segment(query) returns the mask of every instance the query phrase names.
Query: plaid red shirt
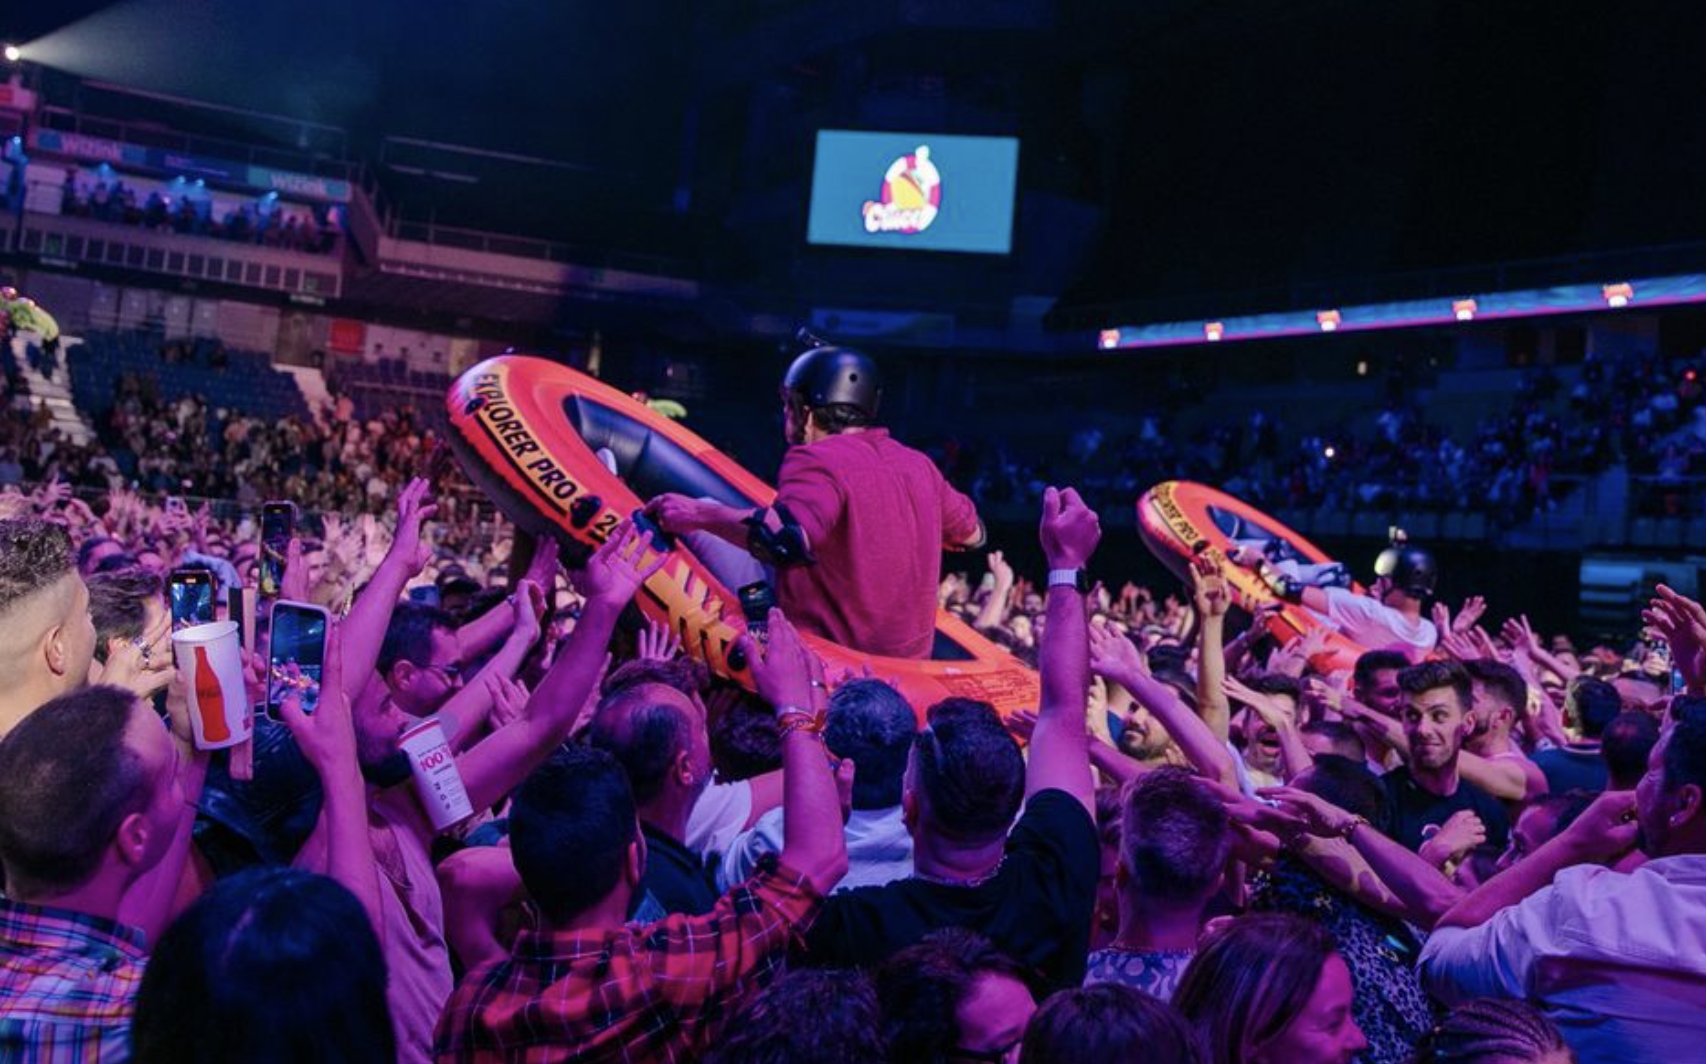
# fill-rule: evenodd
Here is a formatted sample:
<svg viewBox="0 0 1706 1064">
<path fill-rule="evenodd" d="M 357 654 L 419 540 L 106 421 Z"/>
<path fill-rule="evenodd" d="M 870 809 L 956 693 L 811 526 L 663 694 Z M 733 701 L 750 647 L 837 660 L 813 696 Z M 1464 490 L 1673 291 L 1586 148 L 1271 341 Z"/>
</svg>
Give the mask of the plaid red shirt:
<svg viewBox="0 0 1706 1064">
<path fill-rule="evenodd" d="M 9 1064 L 117 1064 L 130 1058 L 129 1029 L 146 959 L 144 936 L 140 930 L 81 913 L 0 900 L 0 1060 Z"/>
<path fill-rule="evenodd" d="M 759 874 L 722 896 L 709 914 L 697 917 L 675 915 L 652 925 L 579 932 L 522 931 L 509 959 L 473 971 L 452 996 L 437 1031 L 436 1054 L 438 1064 L 550 1064 L 573 1061 L 579 1064 L 686 1064 L 699 1058 L 744 994 L 767 983 L 818 912 L 823 898 L 803 875 L 769 861 Z"/>
</svg>

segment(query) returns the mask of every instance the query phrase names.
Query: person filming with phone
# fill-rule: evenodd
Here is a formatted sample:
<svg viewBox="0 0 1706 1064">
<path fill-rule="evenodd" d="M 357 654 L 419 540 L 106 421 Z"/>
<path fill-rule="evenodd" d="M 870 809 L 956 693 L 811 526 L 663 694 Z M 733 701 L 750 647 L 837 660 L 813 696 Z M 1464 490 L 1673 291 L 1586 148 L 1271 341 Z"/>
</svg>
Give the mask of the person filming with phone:
<svg viewBox="0 0 1706 1064">
<path fill-rule="evenodd" d="M 776 499 L 769 507 L 745 509 L 710 499 L 664 494 L 651 499 L 645 513 L 669 534 L 704 533 L 742 548 L 773 570 L 778 604 L 800 629 L 869 654 L 922 660 L 932 653 L 941 550 L 979 548 L 986 537 L 972 500 L 950 486 L 927 456 L 898 442 L 875 422 L 883 391 L 881 372 L 869 356 L 802 335 L 812 346 L 793 361 L 782 382 L 781 397 L 788 450 L 780 468 Z"/>
</svg>

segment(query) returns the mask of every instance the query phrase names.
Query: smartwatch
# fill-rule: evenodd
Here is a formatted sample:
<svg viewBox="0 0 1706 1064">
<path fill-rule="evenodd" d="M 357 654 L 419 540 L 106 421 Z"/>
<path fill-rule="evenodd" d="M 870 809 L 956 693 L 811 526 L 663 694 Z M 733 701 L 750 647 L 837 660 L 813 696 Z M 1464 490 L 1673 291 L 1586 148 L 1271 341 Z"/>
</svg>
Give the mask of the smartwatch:
<svg viewBox="0 0 1706 1064">
<path fill-rule="evenodd" d="M 1091 583 L 1086 570 L 1081 568 L 1075 569 L 1052 569 L 1048 572 L 1046 586 L 1051 589 L 1057 587 L 1074 587 L 1079 594 L 1088 594 L 1091 589 Z"/>
</svg>

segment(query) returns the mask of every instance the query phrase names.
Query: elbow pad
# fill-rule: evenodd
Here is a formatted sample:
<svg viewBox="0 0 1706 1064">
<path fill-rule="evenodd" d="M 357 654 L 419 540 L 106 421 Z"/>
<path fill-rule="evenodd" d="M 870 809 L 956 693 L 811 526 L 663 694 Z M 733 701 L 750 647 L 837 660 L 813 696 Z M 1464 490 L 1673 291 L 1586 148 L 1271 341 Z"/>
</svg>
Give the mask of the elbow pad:
<svg viewBox="0 0 1706 1064">
<path fill-rule="evenodd" d="M 1274 566 L 1266 562 L 1261 562 L 1258 567 L 1258 575 L 1273 593 L 1282 600 L 1293 603 L 1300 603 L 1304 586 L 1301 582 L 1289 577 Z"/>
<path fill-rule="evenodd" d="M 804 530 L 785 504 L 778 502 L 768 509 L 755 509 L 743 522 L 749 530 L 749 551 L 756 558 L 765 564 L 778 568 L 815 564 L 816 560 L 810 549 L 809 540 Z"/>
</svg>

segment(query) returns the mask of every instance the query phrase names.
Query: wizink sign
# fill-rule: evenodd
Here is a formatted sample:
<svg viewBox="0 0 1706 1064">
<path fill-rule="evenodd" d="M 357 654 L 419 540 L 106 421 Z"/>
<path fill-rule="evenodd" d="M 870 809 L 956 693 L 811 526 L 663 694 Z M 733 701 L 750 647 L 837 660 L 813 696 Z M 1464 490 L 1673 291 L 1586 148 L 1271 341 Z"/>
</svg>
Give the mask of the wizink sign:
<svg viewBox="0 0 1706 1064">
<path fill-rule="evenodd" d="M 1017 139 L 933 134 L 822 130 L 818 132 L 807 237 L 811 244 L 921 251 L 949 251 L 1002 254 L 1010 252 L 1019 147 Z"/>
</svg>

